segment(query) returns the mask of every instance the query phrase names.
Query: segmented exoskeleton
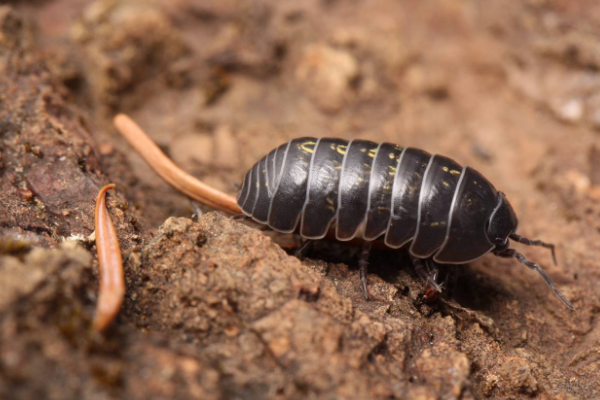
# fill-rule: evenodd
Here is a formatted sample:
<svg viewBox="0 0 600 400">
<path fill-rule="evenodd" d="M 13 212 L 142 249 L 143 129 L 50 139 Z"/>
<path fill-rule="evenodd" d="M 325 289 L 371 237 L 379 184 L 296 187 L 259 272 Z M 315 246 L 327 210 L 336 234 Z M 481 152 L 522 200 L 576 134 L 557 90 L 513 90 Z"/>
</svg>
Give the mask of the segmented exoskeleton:
<svg viewBox="0 0 600 400">
<path fill-rule="evenodd" d="M 367 244 L 365 253 L 368 257 L 368 243 L 381 239 L 390 249 L 409 245 L 409 252 L 427 280 L 437 288 L 435 264 L 463 264 L 479 258 L 490 252 L 501 257 L 517 258 L 520 262 L 539 272 L 554 291 L 569 307 L 574 308 L 555 287 L 551 280 L 540 267 L 509 247 L 508 239 L 531 245 L 545 246 L 554 252 L 554 245 L 523 238 L 515 233 L 518 223 L 515 213 L 503 193 L 496 190 L 492 184 L 473 168 L 461 166 L 451 159 L 440 155 L 432 155 L 422 150 L 387 143 L 377 144 L 369 141 L 303 137 L 293 140 L 276 148 L 254 165 L 246 175 L 237 198 L 238 204 L 245 214 L 279 232 L 290 233 L 297 230 L 303 239 L 320 240 L 333 228 L 337 240 L 348 241 L 360 234 Z M 361 275 L 366 294 L 366 260 L 361 261 Z M 428 272 L 419 261 L 427 260 Z"/>
</svg>

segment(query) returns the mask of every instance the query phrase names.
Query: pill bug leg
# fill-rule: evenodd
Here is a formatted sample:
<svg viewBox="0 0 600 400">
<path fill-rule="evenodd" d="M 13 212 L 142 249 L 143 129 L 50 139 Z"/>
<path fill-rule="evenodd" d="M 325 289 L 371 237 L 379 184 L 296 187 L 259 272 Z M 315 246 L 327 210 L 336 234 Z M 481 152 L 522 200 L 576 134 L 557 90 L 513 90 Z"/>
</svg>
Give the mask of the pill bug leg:
<svg viewBox="0 0 600 400">
<path fill-rule="evenodd" d="M 425 259 L 425 265 L 427 269 L 428 274 L 432 277 L 432 281 L 434 282 L 433 288 L 438 292 L 441 292 L 444 286 L 444 283 L 440 284 L 438 284 L 438 279 L 440 276 L 440 271 L 439 264 L 434 261 L 432 257 L 430 258 Z"/>
<path fill-rule="evenodd" d="M 451 265 L 445 270 L 445 274 L 444 281 L 442 285 L 445 291 L 446 297 L 451 298 L 456 289 L 458 283 L 458 279 L 462 269 L 464 265 L 457 264 L 459 265 Z"/>
<path fill-rule="evenodd" d="M 575 310 L 575 308 L 564 296 L 556 287 L 554 283 L 550 277 L 546 273 L 537 263 L 527 260 L 524 256 L 513 249 L 506 249 L 495 253 L 495 255 L 505 258 L 515 258 L 521 263 L 525 265 L 531 269 L 536 270 L 544 279 L 553 291 L 570 309 Z"/>
<path fill-rule="evenodd" d="M 360 260 L 359 259 L 360 278 L 365 299 L 365 300 L 369 300 L 369 296 L 367 280 L 367 273 L 370 253 L 372 245 L 372 242 L 368 241 L 365 241 L 362 250 Z"/>
<path fill-rule="evenodd" d="M 314 240 L 303 240 L 301 243 L 300 247 L 294 252 L 294 256 L 300 259 L 303 259 L 308 252 L 313 246 L 316 241 Z"/>
<path fill-rule="evenodd" d="M 419 276 L 428 286 L 427 290 L 432 289 L 437 293 L 441 293 L 443 285 L 437 284 L 437 279 L 439 275 L 439 269 L 438 264 L 431 259 L 427 259 L 423 260 L 416 257 L 411 257 L 415 271 Z"/>
<path fill-rule="evenodd" d="M 201 203 L 198 202 L 192 199 L 190 199 L 190 204 L 193 210 L 193 212 L 191 218 L 192 220 L 197 221 L 202 217 L 203 213 L 203 212 L 201 208 Z"/>
<path fill-rule="evenodd" d="M 532 246 L 540 246 L 551 250 L 554 265 L 557 265 L 557 261 L 555 252 L 555 248 L 554 244 L 546 243 L 539 240 L 534 240 L 523 237 L 514 233 L 509 236 L 511 239 L 520 243 Z"/>
</svg>

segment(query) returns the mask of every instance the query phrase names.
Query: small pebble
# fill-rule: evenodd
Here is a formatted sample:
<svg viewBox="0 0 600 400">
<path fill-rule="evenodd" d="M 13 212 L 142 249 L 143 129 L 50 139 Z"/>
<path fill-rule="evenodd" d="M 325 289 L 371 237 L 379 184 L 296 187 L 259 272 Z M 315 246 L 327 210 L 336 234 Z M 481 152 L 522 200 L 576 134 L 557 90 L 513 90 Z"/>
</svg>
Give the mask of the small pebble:
<svg viewBox="0 0 600 400">
<path fill-rule="evenodd" d="M 102 143 L 101 145 L 100 143 L 99 150 L 101 155 L 109 155 L 113 153 L 114 149 L 114 147 L 110 144 L 106 143 Z"/>
<path fill-rule="evenodd" d="M 31 190 L 27 189 L 17 189 L 17 190 L 19 194 L 23 199 L 24 200 L 28 201 L 32 199 L 33 197 L 33 193 Z"/>
<path fill-rule="evenodd" d="M 584 110 L 583 104 L 581 100 L 577 99 L 572 99 L 565 102 L 557 104 L 553 108 L 553 110 L 559 119 L 566 122 L 574 123 L 580 121 L 583 116 Z"/>
</svg>

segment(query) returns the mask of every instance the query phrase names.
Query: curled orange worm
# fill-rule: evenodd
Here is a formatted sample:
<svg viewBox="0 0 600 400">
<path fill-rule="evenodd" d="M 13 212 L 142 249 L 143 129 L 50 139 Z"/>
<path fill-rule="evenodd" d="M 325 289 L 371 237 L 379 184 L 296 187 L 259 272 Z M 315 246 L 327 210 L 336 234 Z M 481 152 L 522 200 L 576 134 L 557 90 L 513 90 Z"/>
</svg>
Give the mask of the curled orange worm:
<svg viewBox="0 0 600 400">
<path fill-rule="evenodd" d="M 106 192 L 114 188 L 115 184 L 110 184 L 103 187 L 100 191 L 97 198 L 95 210 L 95 228 L 97 253 L 99 264 L 100 276 L 99 295 L 94 319 L 92 327 L 95 331 L 100 332 L 106 329 L 111 323 L 117 315 L 124 298 L 125 292 L 125 284 L 121 252 L 116 232 L 106 207 L 105 196 Z"/>
</svg>

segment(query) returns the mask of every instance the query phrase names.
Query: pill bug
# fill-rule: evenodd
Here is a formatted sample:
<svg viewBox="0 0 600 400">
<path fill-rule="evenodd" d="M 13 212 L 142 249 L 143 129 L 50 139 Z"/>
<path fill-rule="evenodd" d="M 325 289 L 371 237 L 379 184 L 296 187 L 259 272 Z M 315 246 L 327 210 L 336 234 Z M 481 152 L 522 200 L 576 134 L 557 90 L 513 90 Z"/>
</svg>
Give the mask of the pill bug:
<svg viewBox="0 0 600 400">
<path fill-rule="evenodd" d="M 361 235 L 365 244 L 359 264 L 364 293 L 368 296 L 366 281 L 367 261 L 371 243 L 377 239 L 393 250 L 407 245 L 417 273 L 437 290 L 441 289 L 437 281 L 439 267 L 445 264 L 465 264 L 490 253 L 500 257 L 513 258 L 539 273 L 554 292 L 569 308 L 574 309 L 573 305 L 563 296 L 540 266 L 509 247 L 509 239 L 528 245 L 542 246 L 551 250 L 555 264 L 554 245 L 537 240 L 531 240 L 516 234 L 518 222 L 515 212 L 503 193 L 496 190 L 494 186 L 476 170 L 467 166 L 463 167 L 450 158 L 409 147 L 404 148 L 390 143 L 377 144 L 370 141 L 304 137 L 295 139 L 274 149 L 256 163 L 246 174 L 237 197 L 237 203 L 245 215 L 278 232 L 289 233 L 297 231 L 302 238 L 310 241 L 323 239 L 331 229 L 338 241 L 347 241 Z"/>
</svg>

